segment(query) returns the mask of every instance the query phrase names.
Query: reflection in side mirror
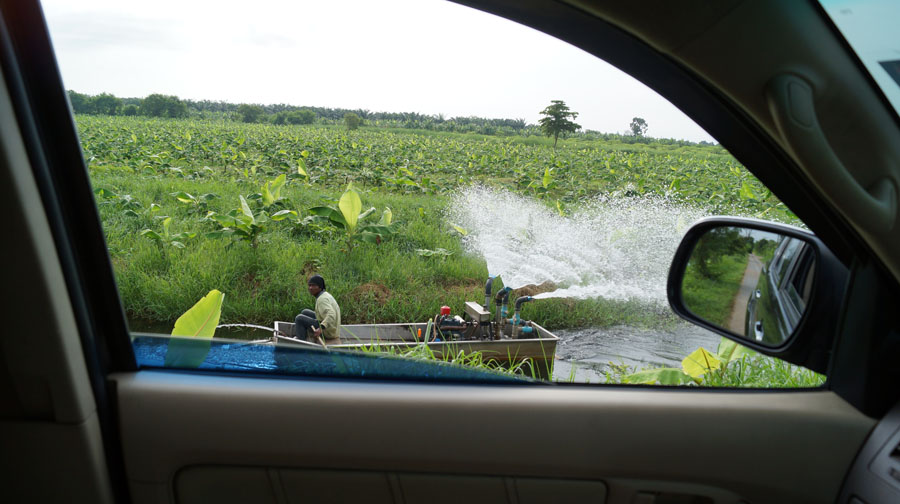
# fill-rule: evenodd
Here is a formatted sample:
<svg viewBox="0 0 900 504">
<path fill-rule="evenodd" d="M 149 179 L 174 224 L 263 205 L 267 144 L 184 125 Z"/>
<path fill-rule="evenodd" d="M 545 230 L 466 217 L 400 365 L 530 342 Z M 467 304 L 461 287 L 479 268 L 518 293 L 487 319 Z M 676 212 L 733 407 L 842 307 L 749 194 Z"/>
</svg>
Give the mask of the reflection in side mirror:
<svg viewBox="0 0 900 504">
<path fill-rule="evenodd" d="M 696 242 L 687 262 L 681 285 L 681 293 L 685 308 L 708 323 L 742 337 L 769 347 L 778 347 L 790 338 L 806 310 L 812 291 L 817 262 L 815 248 L 804 239 L 745 227 L 723 225 L 708 229 Z"/>
</svg>

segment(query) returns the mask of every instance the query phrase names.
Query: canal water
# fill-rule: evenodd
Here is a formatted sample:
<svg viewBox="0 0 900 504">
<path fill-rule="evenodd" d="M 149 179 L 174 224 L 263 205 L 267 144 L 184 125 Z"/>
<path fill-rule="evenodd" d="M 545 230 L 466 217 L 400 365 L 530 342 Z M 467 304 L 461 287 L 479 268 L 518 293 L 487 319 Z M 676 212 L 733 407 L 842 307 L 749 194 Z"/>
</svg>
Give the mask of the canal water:
<svg viewBox="0 0 900 504">
<path fill-rule="evenodd" d="M 682 359 L 701 346 L 714 353 L 722 337 L 687 322 L 679 322 L 669 329 L 646 329 L 623 326 L 598 329 L 563 330 L 554 332 L 561 338 L 557 350 L 557 359 L 554 370 L 554 378 L 558 381 L 571 381 L 579 383 L 604 383 L 608 372 L 612 373 L 615 366 L 626 366 L 630 372 L 650 367 L 671 367 L 680 368 Z"/>
</svg>

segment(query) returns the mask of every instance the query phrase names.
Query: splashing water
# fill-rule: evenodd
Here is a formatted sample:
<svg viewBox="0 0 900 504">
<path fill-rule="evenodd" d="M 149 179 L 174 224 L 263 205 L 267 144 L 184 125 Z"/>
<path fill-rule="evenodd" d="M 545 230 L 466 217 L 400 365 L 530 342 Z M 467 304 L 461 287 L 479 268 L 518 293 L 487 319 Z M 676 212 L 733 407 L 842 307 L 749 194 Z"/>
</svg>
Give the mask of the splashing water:
<svg viewBox="0 0 900 504">
<path fill-rule="evenodd" d="M 660 197 L 604 197 L 585 202 L 570 216 L 563 216 L 532 199 L 501 190 L 475 187 L 462 191 L 453 201 L 447 218 L 469 231 L 463 242 L 468 249 L 485 257 L 490 275 L 500 275 L 505 285 L 515 287 L 552 280 L 560 289 L 536 297 L 556 297 L 624 299 L 636 299 L 664 304 L 666 299 L 666 280 L 670 263 L 683 234 L 694 221 L 707 215 L 705 211 L 670 202 Z"/>
</svg>

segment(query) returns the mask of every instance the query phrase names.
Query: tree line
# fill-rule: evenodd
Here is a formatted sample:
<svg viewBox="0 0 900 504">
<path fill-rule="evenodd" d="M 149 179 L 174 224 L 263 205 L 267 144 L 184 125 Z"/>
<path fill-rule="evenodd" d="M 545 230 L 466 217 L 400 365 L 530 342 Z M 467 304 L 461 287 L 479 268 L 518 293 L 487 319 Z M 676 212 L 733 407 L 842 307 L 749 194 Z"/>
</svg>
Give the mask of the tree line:
<svg viewBox="0 0 900 504">
<path fill-rule="evenodd" d="M 123 116 L 139 116 L 173 118 L 194 117 L 204 119 L 221 119 L 253 123 L 267 123 L 279 125 L 336 124 L 352 127 L 367 126 L 502 136 L 540 136 L 546 134 L 546 127 L 541 124 L 529 124 L 524 119 L 484 118 L 475 116 L 446 118 L 443 114 L 428 115 L 415 112 L 375 112 L 365 109 L 351 109 L 279 104 L 238 104 L 222 101 L 182 99 L 176 96 L 155 93 L 143 98 L 121 98 L 108 93 L 89 95 L 69 90 L 68 95 L 73 112 L 77 114 Z M 562 135 L 576 136 L 588 140 L 614 140 L 626 143 L 661 143 L 679 145 L 694 145 L 690 141 L 670 139 L 659 139 L 646 137 L 646 122 L 639 118 L 634 118 L 642 122 L 641 126 L 635 127 L 634 120 L 627 134 L 605 133 L 577 128 L 561 130 Z"/>
</svg>

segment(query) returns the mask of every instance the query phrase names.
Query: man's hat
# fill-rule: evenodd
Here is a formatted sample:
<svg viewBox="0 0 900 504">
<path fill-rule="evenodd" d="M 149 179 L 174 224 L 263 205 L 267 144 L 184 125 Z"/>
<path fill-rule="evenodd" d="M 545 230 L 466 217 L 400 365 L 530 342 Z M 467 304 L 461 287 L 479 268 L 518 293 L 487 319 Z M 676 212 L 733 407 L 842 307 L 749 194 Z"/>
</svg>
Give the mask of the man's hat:
<svg viewBox="0 0 900 504">
<path fill-rule="evenodd" d="M 308 281 L 308 285 L 315 285 L 319 286 L 323 290 L 325 290 L 325 282 L 323 277 L 317 274 L 310 276 Z"/>
</svg>

